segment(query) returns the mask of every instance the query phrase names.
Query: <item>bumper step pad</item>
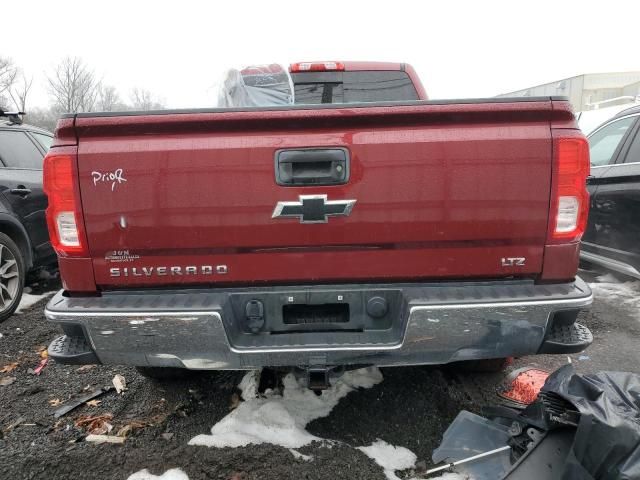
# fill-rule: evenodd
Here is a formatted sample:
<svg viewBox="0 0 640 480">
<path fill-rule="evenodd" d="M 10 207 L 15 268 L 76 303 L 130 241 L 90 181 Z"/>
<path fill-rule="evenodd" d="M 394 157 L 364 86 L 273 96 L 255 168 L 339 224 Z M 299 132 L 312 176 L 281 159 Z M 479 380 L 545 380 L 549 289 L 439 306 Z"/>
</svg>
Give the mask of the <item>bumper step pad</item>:
<svg viewBox="0 0 640 480">
<path fill-rule="evenodd" d="M 58 362 L 64 364 L 80 365 L 81 364 L 99 364 L 100 362 L 92 349 L 84 337 L 62 335 L 53 340 L 48 348 L 49 356 Z"/>
<path fill-rule="evenodd" d="M 578 323 L 574 323 L 570 325 L 559 325 L 555 326 L 548 333 L 540 349 L 539 353 L 544 354 L 568 354 L 581 352 L 589 346 L 593 340 L 593 335 L 587 327 Z"/>
</svg>

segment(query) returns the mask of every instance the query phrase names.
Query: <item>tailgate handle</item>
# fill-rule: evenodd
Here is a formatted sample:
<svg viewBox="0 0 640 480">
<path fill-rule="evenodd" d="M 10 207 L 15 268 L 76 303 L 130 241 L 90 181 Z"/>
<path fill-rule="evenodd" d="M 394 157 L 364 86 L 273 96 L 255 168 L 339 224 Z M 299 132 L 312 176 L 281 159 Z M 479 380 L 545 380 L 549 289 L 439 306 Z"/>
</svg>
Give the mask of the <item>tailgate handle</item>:
<svg viewBox="0 0 640 480">
<path fill-rule="evenodd" d="M 349 178 L 349 151 L 345 148 L 321 148 L 289 149 L 277 150 L 275 154 L 275 165 L 276 181 L 278 185 L 289 186 L 320 185 L 337 185 L 346 183 Z"/>
</svg>

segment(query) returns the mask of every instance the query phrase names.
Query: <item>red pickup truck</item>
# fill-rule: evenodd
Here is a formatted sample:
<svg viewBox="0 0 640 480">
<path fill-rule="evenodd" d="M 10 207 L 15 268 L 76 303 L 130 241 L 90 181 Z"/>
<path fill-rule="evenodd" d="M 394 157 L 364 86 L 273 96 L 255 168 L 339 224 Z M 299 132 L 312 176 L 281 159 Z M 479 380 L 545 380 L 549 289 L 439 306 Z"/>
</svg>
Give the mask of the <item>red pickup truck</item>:
<svg viewBox="0 0 640 480">
<path fill-rule="evenodd" d="M 45 159 L 44 182 L 49 201 L 47 213 L 52 242 L 58 254 L 63 288 L 46 306 L 46 316 L 65 332 L 49 346 L 50 356 L 63 363 L 127 364 L 145 368 L 149 375 L 168 367 L 195 369 L 250 369 L 263 366 L 298 367 L 308 372 L 313 385 L 323 387 L 331 371 L 366 365 L 415 365 L 581 351 L 593 340 L 590 331 L 575 321 L 579 311 L 592 303 L 591 290 L 576 274 L 589 203 L 585 184 L 589 171 L 588 148 L 566 98 L 544 97 L 429 101 L 414 71 L 407 64 L 331 63 L 294 64 L 290 69 L 297 100 L 303 104 L 255 108 L 69 114 L 58 121 L 54 145 Z"/>
</svg>

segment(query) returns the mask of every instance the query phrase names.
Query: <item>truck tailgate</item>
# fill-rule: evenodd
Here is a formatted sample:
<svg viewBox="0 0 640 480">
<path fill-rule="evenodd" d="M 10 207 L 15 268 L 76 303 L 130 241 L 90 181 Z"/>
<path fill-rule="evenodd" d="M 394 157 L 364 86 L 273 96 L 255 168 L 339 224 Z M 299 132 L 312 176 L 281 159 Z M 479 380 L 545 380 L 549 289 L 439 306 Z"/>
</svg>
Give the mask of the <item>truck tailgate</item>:
<svg viewBox="0 0 640 480">
<path fill-rule="evenodd" d="M 541 272 L 547 230 L 552 167 L 551 121 L 554 114 L 553 101 L 447 103 L 419 102 L 409 105 L 387 105 L 275 110 L 170 112 L 162 114 L 76 117 L 78 142 L 78 173 L 86 234 L 97 285 L 105 288 L 130 285 L 233 284 L 430 279 L 473 276 L 478 277 L 535 276 Z M 283 149 L 342 149 L 348 157 L 348 181 L 340 185 L 280 186 L 276 181 L 276 153 Z M 323 217 L 332 201 L 351 202 L 350 213 Z M 278 202 L 291 202 L 293 209 L 284 212 L 305 214 L 302 224 L 300 215 L 276 216 Z M 304 196 L 317 196 L 316 211 L 303 211 Z"/>
</svg>

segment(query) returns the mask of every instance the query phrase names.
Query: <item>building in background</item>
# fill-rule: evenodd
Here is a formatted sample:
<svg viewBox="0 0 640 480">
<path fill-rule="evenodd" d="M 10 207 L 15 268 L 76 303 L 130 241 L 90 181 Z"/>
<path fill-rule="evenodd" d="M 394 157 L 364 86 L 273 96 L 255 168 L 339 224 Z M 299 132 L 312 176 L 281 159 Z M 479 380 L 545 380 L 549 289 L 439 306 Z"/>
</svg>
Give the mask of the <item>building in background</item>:
<svg viewBox="0 0 640 480">
<path fill-rule="evenodd" d="M 498 95 L 497 97 L 544 96 L 565 96 L 569 98 L 582 129 L 587 134 L 601 123 L 622 110 L 640 103 L 640 70 L 630 72 L 617 72 L 586 74 L 559 80 L 545 84 L 530 87 L 516 91 Z"/>
<path fill-rule="evenodd" d="M 520 90 L 499 95 L 497 97 L 542 96 L 560 95 L 568 97 L 575 111 L 583 111 L 596 109 L 606 106 L 611 106 L 633 102 L 640 97 L 640 71 L 632 72 L 618 72 L 586 74 L 559 80 L 545 84 L 530 87 Z"/>
</svg>

